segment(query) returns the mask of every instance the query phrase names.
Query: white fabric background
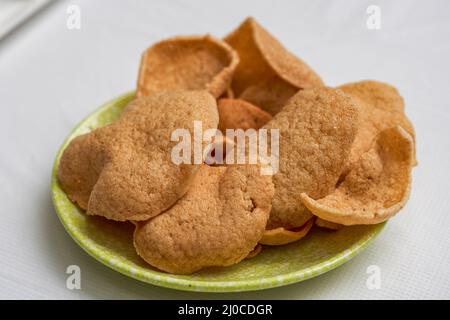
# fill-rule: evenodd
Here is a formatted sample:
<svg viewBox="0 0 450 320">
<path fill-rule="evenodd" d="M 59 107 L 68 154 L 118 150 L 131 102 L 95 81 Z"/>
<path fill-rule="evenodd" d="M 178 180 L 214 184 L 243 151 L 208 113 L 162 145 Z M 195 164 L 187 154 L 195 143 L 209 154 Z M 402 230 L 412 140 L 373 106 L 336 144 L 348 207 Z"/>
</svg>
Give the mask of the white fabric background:
<svg viewBox="0 0 450 320">
<path fill-rule="evenodd" d="M 0 298 L 228 298 L 285 298 L 289 299 L 334 298 L 354 299 L 403 298 L 450 298 L 450 105 L 448 96 L 450 89 L 450 2 L 446 1 L 213 1 L 101 1 L 58 1 L 0 43 Z M 330 86 L 361 79 L 376 79 L 395 84 L 405 98 L 407 112 L 417 130 L 417 153 L 420 164 L 414 171 L 414 183 L 410 201 L 398 216 L 391 220 L 384 231 L 368 249 L 345 265 L 320 277 L 298 284 L 257 292 L 229 294 L 199 294 L 175 291 L 144 284 L 116 273 L 92 259 L 66 234 L 52 207 L 49 186 L 51 167 L 56 151 L 73 126 L 105 101 L 134 88 L 141 51 L 152 43 L 162 38 L 178 34 L 198 34 L 209 33 L 221 37 L 231 30 L 247 15 L 253 15 L 288 47 L 311 65 Z M 71 264 L 80 265 L 82 272 L 82 289 L 74 292 L 65 288 L 66 267 Z M 66 7 L 77 3 L 81 9 L 81 30 L 71 31 L 66 28 Z M 366 268 L 373 263 L 381 268 L 382 285 L 380 290 L 369 290 L 366 286 Z M 366 29 L 366 9 L 372 3 L 381 7 L 381 30 Z"/>
</svg>

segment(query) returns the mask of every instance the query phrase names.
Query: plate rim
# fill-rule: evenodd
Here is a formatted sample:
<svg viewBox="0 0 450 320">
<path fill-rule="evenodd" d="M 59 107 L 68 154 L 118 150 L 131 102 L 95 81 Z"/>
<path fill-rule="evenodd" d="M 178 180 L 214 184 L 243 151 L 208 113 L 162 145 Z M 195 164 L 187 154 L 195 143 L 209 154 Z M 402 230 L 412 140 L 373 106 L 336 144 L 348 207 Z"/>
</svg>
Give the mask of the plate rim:
<svg viewBox="0 0 450 320">
<path fill-rule="evenodd" d="M 56 198 L 59 190 L 65 194 L 59 184 L 57 177 L 57 172 L 61 156 L 66 147 L 75 136 L 76 131 L 90 119 L 96 116 L 112 106 L 120 102 L 133 97 L 135 91 L 130 91 L 114 98 L 103 104 L 84 118 L 72 129 L 59 148 L 54 161 L 51 174 L 51 185 L 52 201 L 55 211 L 65 230 L 78 245 L 87 253 L 96 260 L 108 267 L 122 274 L 132 278 L 146 283 L 163 287 L 185 291 L 198 292 L 234 292 L 253 291 L 278 287 L 304 281 L 318 276 L 334 269 L 349 261 L 367 247 L 379 234 L 384 228 L 386 222 L 380 224 L 369 234 L 341 252 L 324 261 L 307 268 L 278 275 L 258 279 L 231 281 L 211 281 L 192 279 L 185 279 L 175 278 L 169 273 L 160 275 L 138 271 L 139 272 L 132 272 L 121 263 L 116 263 L 112 259 L 107 257 L 76 234 L 72 229 L 69 222 L 65 220 L 63 209 L 59 206 Z"/>
</svg>

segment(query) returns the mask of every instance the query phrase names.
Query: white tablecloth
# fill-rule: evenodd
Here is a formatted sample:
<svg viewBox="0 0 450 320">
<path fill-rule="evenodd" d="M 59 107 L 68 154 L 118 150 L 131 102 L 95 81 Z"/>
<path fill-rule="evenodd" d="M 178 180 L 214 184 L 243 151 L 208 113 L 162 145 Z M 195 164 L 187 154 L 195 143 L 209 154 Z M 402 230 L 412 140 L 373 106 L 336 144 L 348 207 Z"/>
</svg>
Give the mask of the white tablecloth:
<svg viewBox="0 0 450 320">
<path fill-rule="evenodd" d="M 336 298 L 352 299 L 405 298 L 450 298 L 450 84 L 450 1 L 274 1 L 110 1 L 75 1 L 58 1 L 0 43 L 0 298 L 285 298 L 289 299 Z M 231 30 L 247 15 L 253 15 L 289 48 L 312 66 L 331 86 L 362 79 L 376 79 L 395 84 L 405 98 L 407 112 L 417 130 L 417 153 L 420 164 L 414 171 L 414 183 L 410 201 L 398 216 L 391 220 L 385 229 L 369 248 L 345 265 L 317 278 L 289 286 L 257 292 L 229 294 L 211 294 L 180 292 L 148 285 L 126 277 L 105 267 L 86 254 L 65 232 L 52 207 L 49 188 L 51 167 L 56 151 L 73 126 L 105 101 L 134 88 L 141 52 L 150 44 L 162 38 L 178 34 L 199 34 L 210 33 L 219 37 Z M 82 273 L 81 290 L 67 290 L 65 269 L 72 264 L 80 265 Z M 81 8 L 81 30 L 70 30 L 66 27 L 67 7 L 73 3 Z M 381 30 L 371 30 L 366 27 L 367 7 L 375 3 L 381 10 Z M 381 270 L 381 289 L 368 290 L 366 267 L 376 264 Z"/>
</svg>

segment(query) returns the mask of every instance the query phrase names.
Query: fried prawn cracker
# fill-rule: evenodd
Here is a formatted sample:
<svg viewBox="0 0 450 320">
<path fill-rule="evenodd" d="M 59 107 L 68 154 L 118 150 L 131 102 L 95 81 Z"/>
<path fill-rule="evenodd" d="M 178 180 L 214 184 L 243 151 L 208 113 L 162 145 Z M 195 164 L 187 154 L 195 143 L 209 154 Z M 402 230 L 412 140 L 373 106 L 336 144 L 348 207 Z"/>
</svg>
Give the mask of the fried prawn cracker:
<svg viewBox="0 0 450 320">
<path fill-rule="evenodd" d="M 200 166 L 199 164 L 175 164 L 171 156 L 172 149 L 177 142 L 171 140 L 172 132 L 179 128 L 185 128 L 193 135 L 194 120 L 202 121 L 204 130 L 218 128 L 218 114 L 215 100 L 207 91 L 176 91 L 162 93 L 137 99 L 130 103 L 116 122 L 74 139 L 63 152 L 58 171 L 58 179 L 62 187 L 70 199 L 78 204 L 90 214 L 103 216 L 109 219 L 122 221 L 127 220 L 146 220 L 162 212 L 174 204 L 187 190 L 189 185 Z"/>
<path fill-rule="evenodd" d="M 261 176 L 257 165 L 211 167 L 204 164 L 201 168 L 185 196 L 166 212 L 146 222 L 140 223 L 134 233 L 134 245 L 139 255 L 149 264 L 159 269 L 176 274 L 189 274 L 205 267 L 216 266 L 229 266 L 241 261 L 253 251 L 263 234 L 270 211 L 273 188 L 270 176 Z"/>
<path fill-rule="evenodd" d="M 314 217 L 306 222 L 303 226 L 298 228 L 289 230 L 284 228 L 280 227 L 274 229 L 266 230 L 263 235 L 259 243 L 265 245 L 273 245 L 271 246 L 283 245 L 298 241 L 299 240 L 306 236 L 314 224 Z"/>
<path fill-rule="evenodd" d="M 250 259 L 258 255 L 262 250 L 262 245 L 258 244 L 247 256 L 245 259 Z"/>
<path fill-rule="evenodd" d="M 345 179 L 334 192 L 322 198 L 315 200 L 306 193 L 301 194 L 302 203 L 315 215 L 325 220 L 344 225 L 367 224 L 375 224 L 385 221 L 397 213 L 405 204 L 409 196 L 411 184 L 411 173 L 413 161 L 413 152 L 414 144 L 411 135 L 400 127 L 383 130 L 377 137 L 376 141 L 370 150 L 363 154 L 357 164 L 348 174 Z"/>
<path fill-rule="evenodd" d="M 333 230 L 339 230 L 343 228 L 344 226 L 340 224 L 334 223 L 320 218 L 316 218 L 315 223 L 317 226 L 323 228 Z"/>
<path fill-rule="evenodd" d="M 271 214 L 268 224 L 268 230 L 280 227 L 288 229 L 302 226 L 313 216 L 302 203 L 299 195 L 304 192 L 318 198 L 324 197 L 335 189 L 336 184 L 347 162 L 352 144 L 357 131 L 357 123 L 358 111 L 352 99 L 341 91 L 336 89 L 323 87 L 300 91 L 290 99 L 287 105 L 267 124 L 262 128 L 279 130 L 279 170 L 273 177 L 275 192 Z"/>
<path fill-rule="evenodd" d="M 272 115 L 278 113 L 281 109 L 294 94 L 298 92 L 298 88 L 290 84 L 277 76 L 273 76 L 246 88 L 241 94 L 239 98 L 254 104 L 258 106 Z"/>
<path fill-rule="evenodd" d="M 277 76 L 298 89 L 303 89 L 324 85 L 319 76 L 307 65 L 301 60 L 283 47 L 281 43 L 259 24 L 253 18 L 249 17 L 235 30 L 225 37 L 225 41 L 238 52 L 240 58 L 240 62 L 237 67 L 232 83 L 233 90 L 238 96 L 247 88 L 265 79 Z"/>
<path fill-rule="evenodd" d="M 226 92 L 230 84 L 231 79 L 239 61 L 238 55 L 229 45 L 222 41 L 208 35 L 206 36 L 183 36 L 171 38 L 162 41 L 155 44 L 145 51 L 142 57 L 139 72 L 137 87 L 137 97 L 146 96 L 162 91 L 167 91 L 180 89 L 193 90 L 207 90 L 216 98 Z"/>
<path fill-rule="evenodd" d="M 369 150 L 375 138 L 382 130 L 400 125 L 415 139 L 415 135 L 414 128 L 404 112 L 404 102 L 396 88 L 388 84 L 376 81 L 368 80 L 363 81 L 346 84 L 339 87 L 339 89 L 350 95 L 356 100 L 359 110 L 359 117 L 358 132 L 351 150 L 348 167 L 345 171 L 345 175 L 356 163 L 362 154 Z"/>
<path fill-rule="evenodd" d="M 237 99 L 220 99 L 218 103 L 219 121 L 219 129 L 224 134 L 226 133 L 226 129 L 241 129 L 245 130 L 250 129 L 258 129 L 272 119 L 271 115 L 252 104 L 243 100 Z"/>
</svg>

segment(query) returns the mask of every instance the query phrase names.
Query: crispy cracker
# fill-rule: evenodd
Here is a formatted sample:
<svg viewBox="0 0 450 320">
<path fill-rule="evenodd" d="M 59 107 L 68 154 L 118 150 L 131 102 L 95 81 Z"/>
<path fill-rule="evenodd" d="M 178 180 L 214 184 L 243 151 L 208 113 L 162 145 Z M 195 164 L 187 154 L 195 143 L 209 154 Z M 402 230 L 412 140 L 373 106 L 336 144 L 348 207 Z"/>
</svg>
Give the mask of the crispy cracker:
<svg viewBox="0 0 450 320">
<path fill-rule="evenodd" d="M 230 84 L 235 69 L 239 61 L 238 55 L 229 45 L 222 41 L 208 35 L 206 36 L 188 36 L 176 37 L 161 41 L 155 44 L 144 52 L 141 61 L 137 86 L 137 97 L 146 96 L 162 91 L 166 91 L 182 89 L 191 90 L 207 90 L 216 98 L 220 96 L 226 91 Z"/>
<path fill-rule="evenodd" d="M 134 237 L 134 244 L 139 255 L 151 265 L 168 272 L 179 274 L 188 274 L 209 266 L 227 266 L 235 264 L 245 258 L 254 249 L 262 235 L 269 215 L 273 193 L 273 186 L 270 176 L 260 176 L 258 166 L 248 166 L 212 167 L 203 165 L 185 196 L 178 201 L 174 206 L 162 214 L 146 222 L 140 224 L 136 229 Z"/>
<path fill-rule="evenodd" d="M 415 135 L 414 128 L 404 112 L 404 103 L 396 88 L 388 84 L 375 81 L 367 80 L 358 82 L 346 84 L 339 87 L 339 89 L 352 96 L 355 100 L 359 109 L 359 119 L 358 132 L 351 150 L 348 167 L 344 174 L 348 173 L 358 161 L 361 155 L 369 150 L 378 133 L 385 129 L 397 126 L 398 125 L 404 128 L 414 139 Z"/>
<path fill-rule="evenodd" d="M 301 202 L 299 195 L 305 192 L 316 198 L 321 198 L 332 192 L 347 162 L 350 149 L 357 131 L 357 123 L 358 111 L 351 98 L 339 90 L 324 87 L 299 91 L 277 115 L 263 128 L 272 129 L 279 129 L 280 136 L 279 151 L 279 172 L 274 175 L 275 193 L 271 215 L 268 224 L 268 229 L 273 229 L 279 227 L 289 229 L 301 226 L 313 216 Z"/>
<path fill-rule="evenodd" d="M 340 224 L 335 223 L 319 218 L 318 218 L 315 220 L 315 224 L 319 227 L 332 230 L 339 230 L 343 228 L 344 226 Z"/>
<path fill-rule="evenodd" d="M 258 255 L 262 250 L 262 245 L 258 244 L 247 256 L 245 259 L 250 259 Z"/>
<path fill-rule="evenodd" d="M 367 224 L 374 224 L 382 222 L 393 216 L 403 207 L 409 197 L 411 182 L 411 170 L 413 162 L 413 152 L 414 144 L 411 135 L 399 126 L 381 131 L 372 148 L 361 156 L 359 161 L 335 191 L 323 198 L 315 200 L 306 193 L 302 193 L 301 198 L 306 207 L 317 216 L 328 221 L 344 225 Z"/>
<path fill-rule="evenodd" d="M 272 115 L 278 113 L 281 109 L 294 94 L 298 92 L 299 89 L 285 81 L 277 76 L 273 76 L 247 88 L 243 91 L 239 98 L 255 104 Z"/>
<path fill-rule="evenodd" d="M 281 227 L 273 229 L 267 230 L 264 232 L 263 236 L 259 242 L 260 244 L 267 245 L 275 246 L 279 245 L 283 245 L 298 241 L 299 240 L 306 236 L 314 224 L 314 217 L 306 222 L 306 224 L 299 228 L 288 230 Z"/>
<path fill-rule="evenodd" d="M 238 96 L 247 88 L 256 84 L 262 80 L 277 76 L 293 86 L 300 89 L 322 86 L 323 82 L 315 72 L 301 60 L 284 48 L 282 44 L 252 18 L 249 17 L 234 31 L 225 37 L 225 41 L 231 45 L 238 53 L 240 58 L 240 62 L 233 77 L 232 86 L 234 91 Z"/>
<path fill-rule="evenodd" d="M 220 99 L 218 103 L 219 121 L 219 129 L 224 135 L 227 129 L 241 129 L 246 130 L 251 128 L 258 129 L 272 119 L 271 115 L 252 104 L 243 100 L 237 99 Z"/>
<path fill-rule="evenodd" d="M 176 91 L 140 98 L 131 102 L 118 120 L 112 124 L 76 138 L 66 148 L 61 158 L 58 173 L 58 178 L 62 187 L 70 199 L 78 204 L 90 214 L 100 215 L 113 220 L 145 220 L 158 214 L 172 205 L 187 191 L 189 185 L 200 165 L 190 164 L 177 165 L 172 162 L 171 155 L 172 148 L 177 142 L 171 141 L 171 133 L 178 128 L 187 128 L 192 136 L 194 119 L 202 121 L 204 130 L 217 127 L 218 117 L 216 103 L 213 97 L 205 91 Z"/>
</svg>

